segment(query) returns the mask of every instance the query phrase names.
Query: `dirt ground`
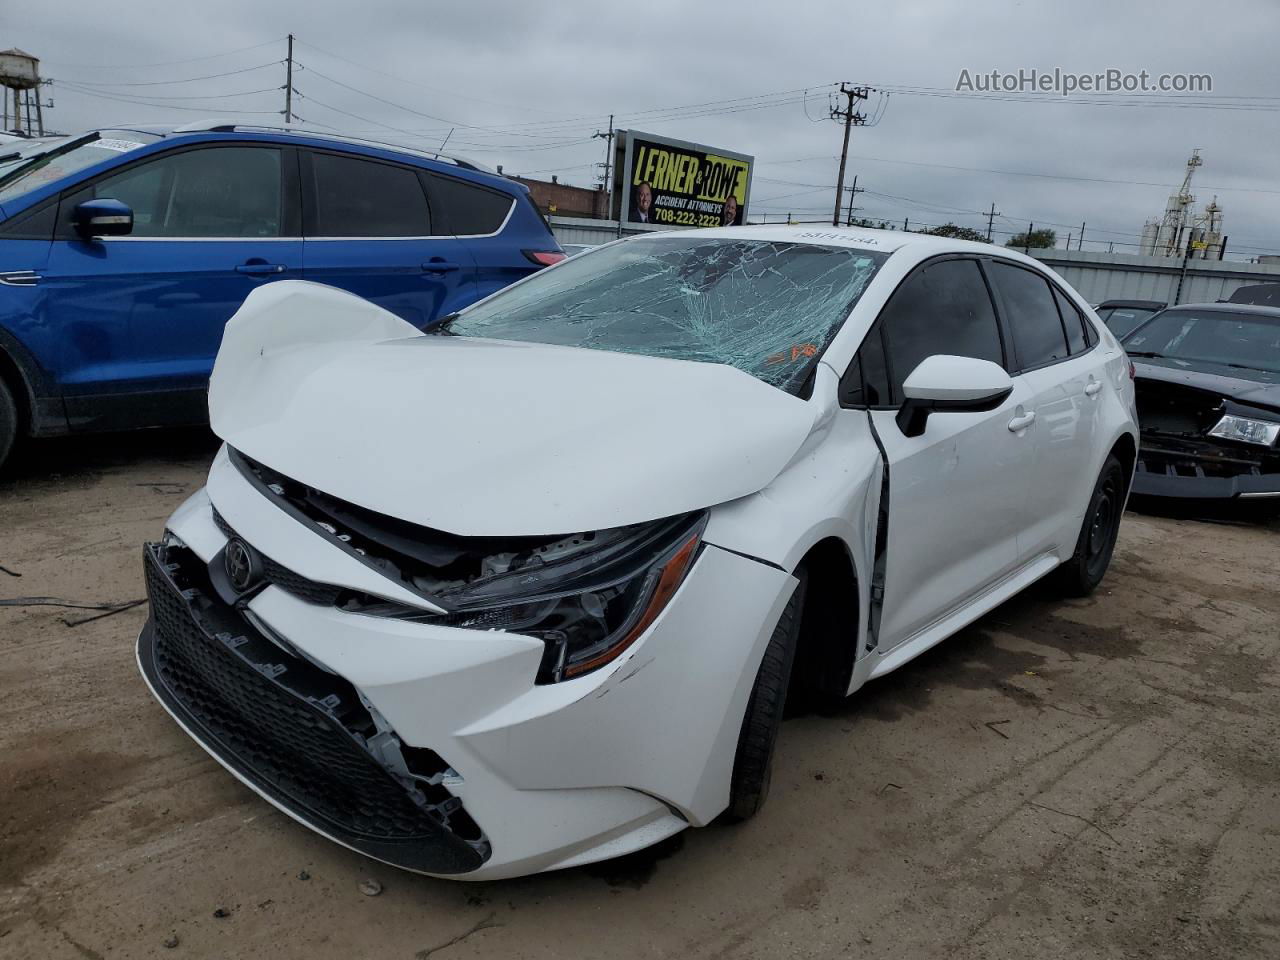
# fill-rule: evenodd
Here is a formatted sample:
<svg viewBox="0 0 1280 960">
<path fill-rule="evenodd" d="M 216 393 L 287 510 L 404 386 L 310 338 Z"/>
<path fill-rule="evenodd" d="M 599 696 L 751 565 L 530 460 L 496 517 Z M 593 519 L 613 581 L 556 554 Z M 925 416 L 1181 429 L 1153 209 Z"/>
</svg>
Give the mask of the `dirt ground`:
<svg viewBox="0 0 1280 960">
<path fill-rule="evenodd" d="M 834 715 L 794 717 L 783 726 L 771 799 L 760 816 L 744 826 L 698 829 L 624 861 L 514 881 L 466 884 L 413 876 L 366 860 L 310 833 L 243 788 L 186 738 L 145 691 L 132 651 L 145 607 L 69 627 L 92 610 L 0 606 L 0 958 L 226 957 L 323 958 L 644 957 L 1275 958 L 1280 951 L 1280 527 L 1128 513 L 1111 573 L 1095 598 L 1065 602 L 1036 587 L 898 672 L 870 685 Z M 96 604 L 143 597 L 139 544 L 159 534 L 167 514 L 199 486 L 215 446 L 208 433 L 192 431 L 33 444 L 0 487 L 0 599 L 38 595 Z M 378 897 L 359 891 L 366 877 L 385 885 Z"/>
</svg>

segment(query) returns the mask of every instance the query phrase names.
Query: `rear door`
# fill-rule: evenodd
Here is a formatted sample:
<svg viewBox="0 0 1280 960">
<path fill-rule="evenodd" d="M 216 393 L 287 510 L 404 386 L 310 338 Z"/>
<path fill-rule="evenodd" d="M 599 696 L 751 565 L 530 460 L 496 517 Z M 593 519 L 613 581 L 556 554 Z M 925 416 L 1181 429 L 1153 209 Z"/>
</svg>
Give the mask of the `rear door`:
<svg viewBox="0 0 1280 960">
<path fill-rule="evenodd" d="M 991 261 L 988 268 L 1005 323 L 1011 335 L 1017 377 L 1030 387 L 1037 457 L 1034 476 L 1027 489 L 1027 525 L 1020 537 L 1019 552 L 1025 561 L 1047 552 L 1073 548 L 1094 482 L 1096 436 L 1102 372 L 1082 315 L 1044 274 L 1030 268 L 1004 261 Z"/>
<path fill-rule="evenodd" d="M 204 145 L 165 153 L 131 164 L 63 195 L 48 264 L 41 286 L 48 324 L 57 331 L 62 343 L 61 384 L 71 424 L 99 428 L 189 421 L 204 417 L 204 392 L 227 320 L 254 288 L 272 280 L 301 277 L 302 247 L 298 226 L 295 162 L 290 148 L 257 143 Z M 120 237 L 84 238 L 71 225 L 75 205 L 93 198 L 113 198 L 130 205 L 135 218 L 132 234 Z"/>
<path fill-rule="evenodd" d="M 531 238 L 528 222 L 513 226 L 517 211 L 517 200 L 513 195 L 433 171 L 424 175 L 433 210 L 441 220 L 440 229 L 454 235 L 462 242 L 473 270 L 476 299 L 481 299 L 541 268 L 523 251 L 555 248 L 555 242 L 545 225 L 539 221 L 534 229 L 539 235 Z M 531 218 L 538 218 L 531 205 L 527 212 Z"/>
<path fill-rule="evenodd" d="M 889 466 L 889 521 L 880 645 L 882 653 L 911 638 L 1015 569 L 1018 557 L 1017 536 L 1025 520 L 1025 489 L 1034 465 L 1034 443 L 1026 428 L 1013 429 L 1029 401 L 1027 386 L 1016 379 L 1013 394 L 997 409 L 987 412 L 948 412 L 932 415 L 922 436 L 907 437 L 895 422 L 904 380 L 923 359 L 938 354 L 969 356 L 1005 365 L 1006 350 L 988 289 L 977 262 L 967 257 L 929 261 L 915 270 L 894 293 L 861 348 L 858 359 L 868 408 Z"/>
<path fill-rule="evenodd" d="M 303 274 L 306 279 L 339 287 L 380 305 L 421 329 L 474 300 L 474 267 L 466 250 L 456 238 L 437 227 L 418 168 L 352 154 L 316 150 L 303 153 L 304 235 Z"/>
</svg>

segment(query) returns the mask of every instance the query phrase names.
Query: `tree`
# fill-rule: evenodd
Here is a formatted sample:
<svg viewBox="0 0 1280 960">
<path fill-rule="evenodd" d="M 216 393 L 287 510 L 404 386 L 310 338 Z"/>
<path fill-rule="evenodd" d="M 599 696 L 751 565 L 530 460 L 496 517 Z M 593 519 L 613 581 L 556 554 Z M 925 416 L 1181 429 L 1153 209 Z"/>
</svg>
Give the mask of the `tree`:
<svg viewBox="0 0 1280 960">
<path fill-rule="evenodd" d="M 949 222 L 945 224 L 929 229 L 923 232 L 929 235 L 980 242 L 986 242 L 986 235 L 970 227 L 963 227 Z"/>
<path fill-rule="evenodd" d="M 865 218 L 854 218 L 849 225 L 865 228 L 885 230 L 891 229 L 889 223 L 883 220 L 875 221 Z"/>
<path fill-rule="evenodd" d="M 1056 232 L 1046 228 L 1018 234 L 1014 236 L 1007 242 L 1006 246 L 1012 248 L 1053 248 L 1056 244 Z"/>
</svg>

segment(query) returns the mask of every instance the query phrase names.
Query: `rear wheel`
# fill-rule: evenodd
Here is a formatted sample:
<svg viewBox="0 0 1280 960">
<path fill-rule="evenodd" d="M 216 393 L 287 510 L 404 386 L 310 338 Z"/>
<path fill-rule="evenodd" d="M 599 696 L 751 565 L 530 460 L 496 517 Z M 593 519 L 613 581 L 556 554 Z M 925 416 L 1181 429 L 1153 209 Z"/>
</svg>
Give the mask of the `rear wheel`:
<svg viewBox="0 0 1280 960">
<path fill-rule="evenodd" d="M 771 637 L 750 695 L 738 742 L 731 781 L 729 805 L 724 814 L 726 820 L 736 822 L 751 818 L 763 805 L 769 790 L 774 750 L 783 715 L 790 678 L 794 662 L 807 582 L 807 577 L 802 569 L 796 572 L 799 582 L 781 615 Z"/>
<path fill-rule="evenodd" d="M 1062 591 L 1071 596 L 1086 596 L 1096 588 L 1103 578 L 1109 565 L 1115 546 L 1124 505 L 1127 479 L 1123 465 L 1113 453 L 1104 464 L 1086 512 L 1073 556 L 1058 569 L 1057 578 Z"/>
<path fill-rule="evenodd" d="M 18 435 L 19 424 L 17 408 L 12 395 L 3 380 L 0 380 L 0 469 L 2 469 L 6 459 L 10 453 Z"/>
</svg>

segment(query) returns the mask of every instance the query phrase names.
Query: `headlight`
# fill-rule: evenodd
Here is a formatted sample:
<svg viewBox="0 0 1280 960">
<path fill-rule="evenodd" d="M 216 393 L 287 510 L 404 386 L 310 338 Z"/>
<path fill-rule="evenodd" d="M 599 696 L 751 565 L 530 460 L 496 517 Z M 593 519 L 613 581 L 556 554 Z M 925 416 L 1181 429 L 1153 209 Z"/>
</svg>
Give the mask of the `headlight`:
<svg viewBox="0 0 1280 960">
<path fill-rule="evenodd" d="M 704 512 L 634 526 L 578 535 L 529 550 L 491 554 L 485 561 L 486 572 L 476 579 L 429 590 L 430 598 L 449 611 L 447 615 L 432 615 L 391 604 L 360 605 L 361 612 L 476 630 L 498 630 L 538 637 L 546 647 L 537 678 L 540 683 L 556 682 L 585 674 L 612 661 L 636 641 L 664 609 L 692 567 L 708 517 Z"/>
<path fill-rule="evenodd" d="M 1264 421 L 1232 415 L 1224 415 L 1221 419 L 1209 432 L 1210 436 L 1231 440 L 1266 446 L 1274 445 L 1280 434 L 1280 423 Z"/>
</svg>

